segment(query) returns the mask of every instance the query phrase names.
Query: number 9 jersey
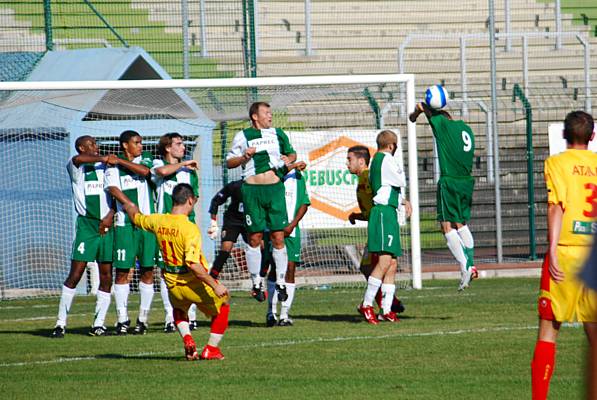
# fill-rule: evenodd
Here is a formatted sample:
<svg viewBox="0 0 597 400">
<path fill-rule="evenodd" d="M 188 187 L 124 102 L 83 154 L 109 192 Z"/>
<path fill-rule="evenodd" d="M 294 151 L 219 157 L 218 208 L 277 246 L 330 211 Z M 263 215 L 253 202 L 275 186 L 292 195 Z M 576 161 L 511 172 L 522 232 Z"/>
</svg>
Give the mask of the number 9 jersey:
<svg viewBox="0 0 597 400">
<path fill-rule="evenodd" d="M 436 142 L 440 168 L 441 176 L 460 177 L 466 177 L 471 176 L 475 147 L 475 143 L 473 131 L 463 120 L 452 120 L 442 114 L 439 113 L 432 116 L 429 120 Z"/>
<path fill-rule="evenodd" d="M 545 168 L 544 172 L 548 195 L 548 203 L 561 205 L 564 211 L 562 219 L 562 225 L 558 245 L 569 246 L 591 246 L 593 241 L 593 235 L 597 230 L 597 154 L 589 150 L 569 149 L 564 152 L 550 157 L 545 162 Z"/>
</svg>

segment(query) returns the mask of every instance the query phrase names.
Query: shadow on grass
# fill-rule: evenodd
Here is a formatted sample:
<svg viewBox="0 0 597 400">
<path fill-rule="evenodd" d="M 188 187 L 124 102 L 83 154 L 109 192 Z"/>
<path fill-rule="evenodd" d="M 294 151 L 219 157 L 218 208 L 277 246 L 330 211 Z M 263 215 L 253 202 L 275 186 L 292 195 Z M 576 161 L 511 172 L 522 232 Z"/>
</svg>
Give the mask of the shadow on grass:
<svg viewBox="0 0 597 400">
<path fill-rule="evenodd" d="M 184 358 L 184 354 L 181 348 L 181 355 L 167 355 L 145 354 L 134 355 L 118 354 L 102 354 L 96 355 L 93 357 L 99 359 L 130 360 L 147 360 L 170 361 L 174 361 L 189 362 Z"/>
<path fill-rule="evenodd" d="M 329 315 L 292 315 L 292 319 L 300 319 L 317 321 L 322 322 L 341 322 L 364 323 L 366 322 L 363 316 L 358 315 L 334 314 Z M 450 320 L 454 318 L 451 316 L 421 316 L 399 315 L 399 320 Z"/>
</svg>

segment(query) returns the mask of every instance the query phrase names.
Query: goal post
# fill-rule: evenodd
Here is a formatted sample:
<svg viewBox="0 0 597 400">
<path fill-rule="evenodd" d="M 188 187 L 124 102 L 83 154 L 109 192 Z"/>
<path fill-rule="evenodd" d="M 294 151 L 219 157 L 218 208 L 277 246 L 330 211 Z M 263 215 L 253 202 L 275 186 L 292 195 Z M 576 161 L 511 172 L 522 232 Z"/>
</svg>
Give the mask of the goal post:
<svg viewBox="0 0 597 400">
<path fill-rule="evenodd" d="M 221 166 L 234 134 L 247 125 L 249 104 L 254 101 L 268 101 L 272 106 L 275 126 L 285 130 L 298 153 L 308 164 L 306 177 L 312 202 L 310 220 L 304 220 L 301 226 L 305 235 L 306 256 L 315 262 L 299 279 L 306 284 L 317 284 L 344 280 L 335 276 L 338 263 L 352 263 L 352 282 L 363 281 L 358 269 L 358 261 L 366 240 L 364 225 L 353 227 L 346 222 L 346 215 L 356 204 L 354 193 L 357 181 L 345 174 L 346 149 L 351 144 L 363 143 L 374 151 L 374 140 L 380 126 L 378 116 L 362 93 L 370 90 L 380 103 L 396 103 L 396 99 L 402 99 L 407 113 L 396 112 L 384 117 L 384 128 L 397 131 L 406 142 L 407 192 L 413 208 L 407 231 L 401 233 L 408 248 L 406 257 L 408 286 L 419 290 L 422 286 L 417 144 L 415 124 L 408 121 L 407 114 L 415 108 L 415 79 L 413 74 L 387 74 L 383 75 L 306 76 L 260 78 L 87 81 L 50 81 L 0 82 L 0 135 L 5 137 L 0 141 L 0 157 L 20 143 L 26 142 L 28 147 L 44 144 L 40 149 L 50 149 L 50 142 L 57 145 L 54 155 L 47 155 L 63 164 L 74 152 L 73 144 L 76 137 L 86 133 L 95 136 L 103 152 L 117 152 L 118 133 L 137 125 L 146 146 L 154 147 L 161 134 L 174 131 L 180 132 L 190 144 L 186 155 L 199 160 L 203 170 L 200 213 L 205 214 L 198 220 L 204 239 L 204 249 L 211 259 L 217 244 L 207 238 L 207 208 L 211 197 L 225 181 L 240 177 L 239 171 L 226 170 Z M 6 291 L 37 286 L 6 280 L 12 261 L 3 256 L 0 260 L 0 287 L 6 297 Z M 68 210 L 64 211 L 65 201 L 62 197 L 55 215 L 65 212 L 63 236 L 73 238 L 72 199 Z M 19 126 L 18 121 L 31 114 L 37 104 L 45 105 L 37 123 L 52 132 L 44 133 L 32 125 Z M 69 246 L 58 255 L 56 265 L 63 263 L 62 271 L 53 271 L 50 275 L 64 279 L 68 271 L 70 252 Z M 239 273 L 222 276 L 236 282 L 247 276 L 245 265 L 233 256 L 230 261 Z M 12 219 L 24 217 L 10 212 L 0 213 L 0 222 L 6 229 Z M 0 187 L 0 192 L 6 192 L 29 180 L 17 177 L 5 187 Z M 333 265 L 319 274 L 317 258 L 325 259 Z M 29 229 L 18 239 L 32 242 L 35 231 Z M 36 285 L 50 290 L 60 288 L 49 281 Z M 44 257 L 40 254 L 21 258 L 20 263 L 31 263 L 31 257 Z M 9 233 L 0 229 L 0 240 L 7 241 Z M 325 172 L 309 165 L 327 165 Z M 333 179 L 338 179 L 339 187 L 331 187 Z M 79 112 L 74 116 L 67 113 L 73 110 Z M 210 122 L 198 122 L 199 116 Z M 43 212 L 43 200 L 38 209 Z"/>
</svg>

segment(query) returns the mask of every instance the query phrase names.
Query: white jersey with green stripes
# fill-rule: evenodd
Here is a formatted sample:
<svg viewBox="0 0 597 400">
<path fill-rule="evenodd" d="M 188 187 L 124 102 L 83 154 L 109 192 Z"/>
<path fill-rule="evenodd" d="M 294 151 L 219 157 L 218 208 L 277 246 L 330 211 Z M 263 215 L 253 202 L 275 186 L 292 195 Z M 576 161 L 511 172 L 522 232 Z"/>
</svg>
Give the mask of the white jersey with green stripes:
<svg viewBox="0 0 597 400">
<path fill-rule="evenodd" d="M 105 174 L 107 166 L 102 162 L 82 164 L 76 167 L 71 158 L 67 165 L 67 170 L 70 177 L 73 194 L 75 209 L 79 215 L 96 219 L 102 219 L 107 215 L 111 207 L 111 196 L 107 195 L 104 189 Z"/>
<path fill-rule="evenodd" d="M 286 206 L 288 217 L 288 222 L 293 221 L 299 209 L 303 205 L 309 205 L 310 201 L 306 187 L 305 179 L 299 171 L 293 170 L 285 175 L 284 178 Z M 289 236 L 292 237 L 300 236 L 300 230 L 298 224 Z"/>
<path fill-rule="evenodd" d="M 160 176 L 156 173 L 156 170 L 161 167 L 168 164 L 165 160 L 155 159 L 151 170 L 152 174 L 151 177 L 156 187 L 156 193 L 157 197 L 156 206 L 156 212 L 162 214 L 171 212 L 173 204 L 172 197 L 172 193 L 175 186 L 180 183 L 185 183 L 190 185 L 193 189 L 195 196 L 198 196 L 199 189 L 198 186 L 198 178 L 195 171 L 187 167 L 183 167 L 173 174 L 164 177 Z"/>
<path fill-rule="evenodd" d="M 285 132 L 279 128 L 271 128 L 265 129 L 247 128 L 237 133 L 234 138 L 230 151 L 227 156 L 227 159 L 243 156 L 246 149 L 251 147 L 255 147 L 256 151 L 252 158 L 242 165 L 242 175 L 245 179 L 251 176 L 257 175 L 271 170 L 275 170 L 285 165 L 280 156 L 295 153 Z"/>
<path fill-rule="evenodd" d="M 140 212 L 146 215 L 154 213 L 154 209 L 153 192 L 149 184 L 148 178 L 134 174 L 120 166 L 107 168 L 105 178 L 105 187 L 106 191 L 111 187 L 115 187 L 121 190 L 133 203 L 139 207 Z M 115 220 L 115 226 L 121 226 L 130 225 L 131 222 L 121 203 L 117 201 L 117 208 Z M 153 164 L 153 158 L 150 153 L 145 152 L 131 161 L 137 164 L 141 164 L 151 168 Z"/>
</svg>

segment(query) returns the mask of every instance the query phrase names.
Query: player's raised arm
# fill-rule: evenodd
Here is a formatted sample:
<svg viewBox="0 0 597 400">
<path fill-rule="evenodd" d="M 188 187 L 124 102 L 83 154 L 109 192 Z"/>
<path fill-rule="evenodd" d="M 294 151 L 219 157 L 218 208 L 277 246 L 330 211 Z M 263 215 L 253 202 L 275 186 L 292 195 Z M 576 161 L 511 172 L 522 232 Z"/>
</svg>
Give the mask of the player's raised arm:
<svg viewBox="0 0 597 400">
<path fill-rule="evenodd" d="M 118 165 L 120 165 L 131 172 L 135 174 L 140 176 L 147 177 L 150 175 L 151 171 L 147 166 L 140 164 L 135 163 L 130 161 L 119 158 L 118 161 Z"/>
<path fill-rule="evenodd" d="M 224 285 L 220 283 L 210 276 L 208 272 L 202 265 L 195 263 L 188 263 L 187 266 L 193 273 L 197 279 L 203 282 L 212 288 L 217 296 L 222 298 L 228 295 L 228 289 Z"/>
<path fill-rule="evenodd" d="M 173 164 L 168 164 L 154 169 L 157 176 L 164 177 L 171 175 L 175 173 L 180 169 L 184 167 L 187 167 L 192 170 L 198 170 L 198 162 L 195 160 L 186 160 L 181 162 Z"/>
</svg>

